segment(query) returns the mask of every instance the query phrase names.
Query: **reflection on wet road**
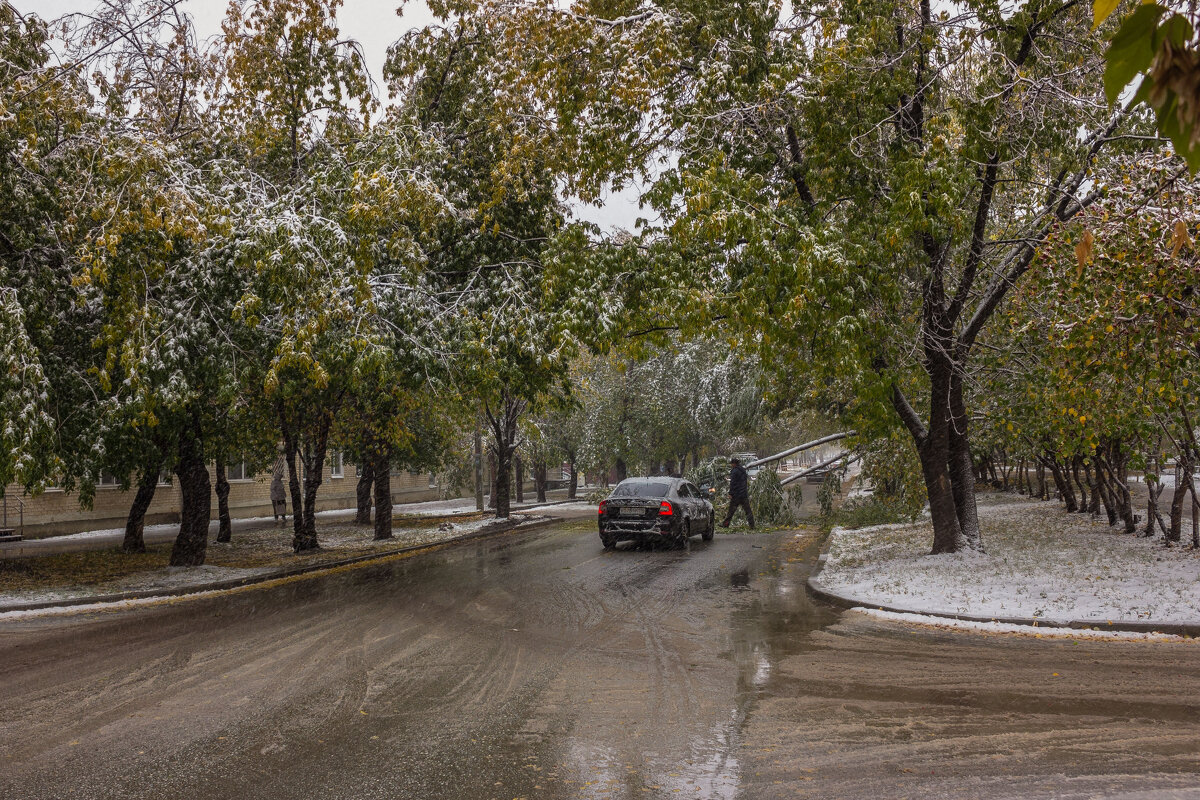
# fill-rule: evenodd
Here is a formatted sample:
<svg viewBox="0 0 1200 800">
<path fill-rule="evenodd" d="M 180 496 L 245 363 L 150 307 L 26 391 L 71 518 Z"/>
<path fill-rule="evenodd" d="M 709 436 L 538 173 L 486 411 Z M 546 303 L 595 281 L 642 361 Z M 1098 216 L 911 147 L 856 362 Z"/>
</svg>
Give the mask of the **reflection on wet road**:
<svg viewBox="0 0 1200 800">
<path fill-rule="evenodd" d="M 604 553 L 592 529 L 561 529 L 485 540 L 406 560 L 263 590 L 117 615 L 4 623 L 0 631 L 0 796 L 7 798 L 565 798 L 873 796 L 1078 796 L 1195 785 L 1200 714 L 1196 646 L 1111 645 L 963 636 L 892 627 L 812 602 L 803 590 L 816 542 L 790 535 L 723 536 L 685 551 L 626 549 Z"/>
</svg>

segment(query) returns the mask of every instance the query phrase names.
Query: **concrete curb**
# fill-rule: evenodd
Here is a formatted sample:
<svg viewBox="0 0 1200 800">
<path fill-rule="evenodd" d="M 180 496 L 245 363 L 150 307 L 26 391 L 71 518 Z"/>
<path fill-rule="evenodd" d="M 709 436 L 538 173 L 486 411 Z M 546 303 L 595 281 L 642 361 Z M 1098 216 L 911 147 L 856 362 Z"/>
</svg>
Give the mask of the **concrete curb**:
<svg viewBox="0 0 1200 800">
<path fill-rule="evenodd" d="M 239 588 L 289 577 L 354 565 L 366 566 L 370 562 L 406 553 L 461 544 L 503 533 L 535 531 L 561 521 L 555 518 L 545 518 L 526 523 L 516 522 L 491 526 L 459 536 L 439 541 L 377 552 L 334 561 L 282 569 L 258 575 L 175 588 L 134 590 L 109 594 L 44 601 L 0 605 L 0 613 L 64 608 L 137 599 L 178 597 L 205 592 Z"/>
<path fill-rule="evenodd" d="M 1102 623 L 1092 620 L 1055 621 L 1037 618 L 1015 617 L 993 617 L 913 609 L 879 603 L 870 599 L 838 592 L 822 584 L 818 579 L 825 565 L 830 543 L 827 535 L 817 562 L 806 583 L 807 591 L 818 599 L 833 605 L 848 609 L 859 607 L 874 610 L 980 623 L 998 623 L 1038 628 L 1097 631 L 1113 631 L 1173 635 L 1191 638 L 1200 638 L 1200 622 L 1174 623 L 1159 623 L 1128 620 L 1115 620 Z"/>
</svg>

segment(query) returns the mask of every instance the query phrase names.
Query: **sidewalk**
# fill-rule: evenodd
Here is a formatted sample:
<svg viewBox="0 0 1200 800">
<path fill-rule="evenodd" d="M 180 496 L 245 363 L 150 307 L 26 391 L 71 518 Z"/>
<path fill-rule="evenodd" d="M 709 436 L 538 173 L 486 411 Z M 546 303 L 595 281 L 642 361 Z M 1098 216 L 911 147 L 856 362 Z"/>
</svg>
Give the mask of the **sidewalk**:
<svg viewBox="0 0 1200 800">
<path fill-rule="evenodd" d="M 0 543 L 0 559 L 14 559 L 120 548 L 124 537 L 124 528 L 91 531 L 39 539 Z M 477 512 L 473 498 L 460 498 L 451 500 L 398 504 L 393 507 L 393 517 L 399 519 L 410 517 L 459 517 L 489 512 Z M 276 528 L 282 530 L 290 529 L 292 523 L 290 515 L 287 524 L 282 526 L 271 517 L 239 518 L 231 520 L 233 534 Z M 145 526 L 143 533 L 144 542 L 148 545 L 173 542 L 180 528 L 177 523 Z M 318 537 L 323 526 L 348 523 L 355 519 L 356 509 L 338 509 L 316 513 Z M 567 489 L 547 491 L 547 504 L 566 501 Z M 539 506 L 536 502 L 512 503 L 511 511 L 525 511 Z M 212 520 L 209 527 L 210 539 L 214 538 L 219 528 L 219 521 Z M 579 488 L 580 495 L 585 493 L 584 487 Z"/>
<path fill-rule="evenodd" d="M 1165 548 L 1159 539 L 1138 538 L 1083 514 L 1069 514 L 1056 502 L 1039 502 L 1012 495 L 980 495 L 979 513 L 985 551 L 929 556 L 932 529 L 927 518 L 912 524 L 887 525 L 857 530 L 834 529 L 816 571 L 809 577 L 809 589 L 822 599 L 896 622 L 941 625 L 1010 634 L 1014 625 L 1039 636 L 1082 631 L 1165 634 L 1200 638 L 1200 551 L 1184 547 Z"/>
</svg>

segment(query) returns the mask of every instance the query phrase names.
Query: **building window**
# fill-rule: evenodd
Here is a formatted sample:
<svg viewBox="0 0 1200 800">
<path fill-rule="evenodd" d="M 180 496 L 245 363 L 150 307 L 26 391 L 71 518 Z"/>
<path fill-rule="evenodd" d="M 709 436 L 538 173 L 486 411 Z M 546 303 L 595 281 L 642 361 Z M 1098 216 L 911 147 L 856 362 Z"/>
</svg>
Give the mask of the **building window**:
<svg viewBox="0 0 1200 800">
<path fill-rule="evenodd" d="M 331 454 L 330 461 L 330 474 L 331 478 L 344 478 L 344 468 L 343 453 L 340 451 L 335 451 Z"/>
<path fill-rule="evenodd" d="M 429 480 L 428 484 L 429 488 L 435 488 L 438 486 L 437 477 L 436 473 L 431 472 L 429 475 Z"/>
<path fill-rule="evenodd" d="M 101 486 L 114 487 L 118 485 L 116 477 L 102 471 L 97 482 L 97 486 Z"/>
<path fill-rule="evenodd" d="M 248 470 L 244 459 L 238 462 L 228 463 L 226 466 L 227 480 L 234 481 L 252 480 L 254 474 Z"/>
<path fill-rule="evenodd" d="M 163 466 L 159 473 L 157 482 L 159 486 L 169 485 L 171 483 L 172 473 L 171 469 Z"/>
</svg>

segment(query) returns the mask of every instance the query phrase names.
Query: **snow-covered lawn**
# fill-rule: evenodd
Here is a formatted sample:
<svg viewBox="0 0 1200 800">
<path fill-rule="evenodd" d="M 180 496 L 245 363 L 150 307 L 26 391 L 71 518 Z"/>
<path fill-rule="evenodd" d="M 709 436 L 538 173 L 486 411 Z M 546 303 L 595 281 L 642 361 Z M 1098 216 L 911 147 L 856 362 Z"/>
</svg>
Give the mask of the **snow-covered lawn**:
<svg viewBox="0 0 1200 800">
<path fill-rule="evenodd" d="M 982 497 L 979 509 L 985 552 L 929 556 L 933 533 L 928 520 L 909 525 L 882 526 L 855 531 L 835 528 L 820 583 L 839 594 L 860 599 L 863 605 L 885 605 L 920 612 L 937 612 L 984 617 L 1024 617 L 1060 622 L 1076 620 L 1093 621 L 1100 626 L 1119 621 L 1174 623 L 1200 622 L 1200 552 L 1186 547 L 1164 548 L 1159 539 L 1144 539 L 1126 535 L 1087 515 L 1067 514 L 1058 503 Z"/>
</svg>

